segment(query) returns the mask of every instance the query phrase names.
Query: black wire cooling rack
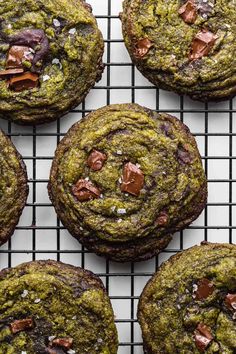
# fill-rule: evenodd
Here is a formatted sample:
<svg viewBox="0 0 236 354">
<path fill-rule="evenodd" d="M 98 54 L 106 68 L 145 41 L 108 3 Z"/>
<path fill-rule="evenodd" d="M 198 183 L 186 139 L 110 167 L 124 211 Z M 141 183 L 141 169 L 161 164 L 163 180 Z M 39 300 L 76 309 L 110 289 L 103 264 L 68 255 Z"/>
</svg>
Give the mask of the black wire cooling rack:
<svg viewBox="0 0 236 354">
<path fill-rule="evenodd" d="M 140 293 L 147 281 L 163 261 L 175 253 L 206 240 L 210 241 L 236 243 L 234 211 L 236 204 L 235 176 L 236 170 L 236 145 L 236 132 L 233 118 L 236 112 L 233 99 L 219 104 L 207 104 L 197 103 L 183 97 L 157 90 L 145 80 L 137 71 L 131 63 L 125 49 L 120 28 L 119 12 L 121 8 L 121 0 L 91 0 L 98 23 L 104 35 L 106 49 L 104 58 L 105 70 L 102 80 L 91 92 L 83 103 L 66 117 L 52 124 L 39 127 L 20 127 L 7 122 L 0 122 L 0 126 L 11 138 L 22 155 L 26 163 L 29 177 L 30 195 L 22 217 L 14 236 L 8 243 L 0 248 L 0 267 L 10 267 L 25 261 L 51 258 L 91 269 L 102 278 L 109 294 L 115 311 L 120 343 L 119 354 L 143 354 L 141 336 L 136 316 L 136 309 Z M 206 173 L 208 177 L 209 197 L 207 206 L 199 219 L 186 230 L 177 234 L 168 247 L 157 257 L 149 261 L 136 264 L 116 264 L 99 258 L 89 252 L 70 236 L 56 217 L 54 210 L 47 196 L 46 189 L 50 167 L 56 145 L 65 134 L 68 128 L 76 121 L 94 109 L 102 106 L 122 102 L 135 102 L 157 110 L 175 115 L 189 126 L 192 133 L 196 136 Z"/>
</svg>

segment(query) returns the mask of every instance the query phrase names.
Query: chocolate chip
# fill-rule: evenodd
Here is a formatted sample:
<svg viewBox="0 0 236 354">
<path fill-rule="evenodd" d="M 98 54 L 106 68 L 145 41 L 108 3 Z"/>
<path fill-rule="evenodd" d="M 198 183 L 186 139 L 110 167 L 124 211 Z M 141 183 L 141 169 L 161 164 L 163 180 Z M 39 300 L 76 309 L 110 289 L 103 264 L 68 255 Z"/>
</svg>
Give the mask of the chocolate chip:
<svg viewBox="0 0 236 354">
<path fill-rule="evenodd" d="M 195 343 L 197 347 L 200 351 L 204 352 L 205 350 L 213 340 L 213 337 L 211 333 L 211 329 L 205 325 L 201 323 L 199 323 L 195 332 Z"/>
<path fill-rule="evenodd" d="M 101 194 L 100 190 L 96 187 L 89 181 L 83 180 L 85 179 L 80 179 L 72 188 L 72 192 L 75 197 L 80 201 L 82 202 L 87 201 L 94 199 L 99 198 Z"/>
<path fill-rule="evenodd" d="M 183 146 L 179 146 L 177 152 L 177 157 L 180 163 L 181 162 L 185 164 L 190 164 L 192 161 L 190 154 Z"/>
<path fill-rule="evenodd" d="M 18 332 L 28 330 L 33 328 L 34 324 L 32 318 L 25 318 L 27 319 L 17 320 L 16 320 L 10 324 L 10 328 L 13 334 L 18 333 Z"/>
<path fill-rule="evenodd" d="M 236 310 L 236 294 L 230 294 L 230 293 L 226 295 L 225 300 L 226 305 L 230 308 L 234 310 Z"/>
<path fill-rule="evenodd" d="M 197 301 L 198 300 L 202 300 L 208 298 L 214 291 L 214 287 L 215 289 L 213 282 L 212 282 L 206 278 L 204 278 L 200 280 L 199 281 L 197 284 L 197 289 L 195 293 Z"/>
<path fill-rule="evenodd" d="M 33 73 L 29 72 L 27 72 L 23 74 L 16 77 L 14 77 L 10 78 L 9 83 L 9 87 L 13 90 L 17 92 L 21 92 L 20 91 L 32 89 L 37 87 L 39 82 L 39 78 L 38 74 Z"/>
<path fill-rule="evenodd" d="M 52 345 L 58 346 L 63 348 L 64 349 L 68 350 L 72 347 L 73 341 L 73 339 L 71 338 L 55 338 L 57 339 L 53 339 L 51 343 L 52 343 Z"/>
<path fill-rule="evenodd" d="M 96 150 L 93 150 L 90 154 L 87 160 L 87 163 L 90 168 L 95 171 L 97 171 L 101 170 L 103 166 L 105 161 L 107 160 L 107 156 L 103 153 L 100 152 Z"/>
<path fill-rule="evenodd" d="M 121 189 L 122 192 L 126 192 L 132 195 L 137 196 L 139 195 L 142 188 L 143 188 L 144 182 L 144 176 L 142 171 L 135 165 L 130 162 L 126 163 L 123 169 L 123 176 L 122 180 Z"/>
<path fill-rule="evenodd" d="M 146 38 L 139 40 L 136 44 L 135 55 L 137 58 L 141 58 L 145 56 L 149 51 L 153 44 L 148 38 Z"/>
<path fill-rule="evenodd" d="M 33 50 L 29 47 L 23 46 L 12 46 L 9 50 L 7 59 L 6 63 L 6 67 L 7 69 L 14 68 L 22 68 L 22 62 L 28 60 L 26 61 L 32 62 L 34 57 L 33 53 L 30 51 Z"/>
<path fill-rule="evenodd" d="M 25 71 L 21 68 L 17 69 L 9 69 L 0 71 L 0 79 L 1 77 L 4 78 L 11 76 L 18 75 L 16 74 L 21 74 Z"/>
<path fill-rule="evenodd" d="M 180 15 L 184 21 L 185 22 L 189 24 L 193 24 L 195 21 L 197 17 L 197 7 L 195 1 L 196 0 L 188 0 L 185 4 L 180 7 L 179 11 L 178 11 Z"/>
<path fill-rule="evenodd" d="M 167 224 L 168 222 L 168 215 L 167 213 L 163 211 L 162 213 L 161 211 L 157 218 L 155 222 L 155 225 L 159 226 L 163 226 Z"/>
<path fill-rule="evenodd" d="M 204 29 L 197 33 L 197 34 L 192 43 L 191 51 L 189 57 L 190 60 L 194 60 L 202 58 L 203 56 L 207 56 L 213 47 L 215 42 L 218 37 L 210 31 L 205 29 Z"/>
</svg>

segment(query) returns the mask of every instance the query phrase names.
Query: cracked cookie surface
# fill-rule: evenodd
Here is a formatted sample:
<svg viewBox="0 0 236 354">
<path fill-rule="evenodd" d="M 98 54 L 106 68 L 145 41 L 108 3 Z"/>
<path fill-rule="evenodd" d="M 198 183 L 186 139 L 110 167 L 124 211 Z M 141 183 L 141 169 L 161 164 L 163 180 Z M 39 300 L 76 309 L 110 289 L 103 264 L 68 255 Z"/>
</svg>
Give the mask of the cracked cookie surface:
<svg viewBox="0 0 236 354">
<path fill-rule="evenodd" d="M 236 93 L 236 43 L 235 39 L 236 33 L 236 3 L 232 0 L 186 0 L 182 1 L 176 0 L 125 0 L 123 4 L 123 12 L 121 16 L 123 25 L 123 33 L 126 46 L 133 61 L 145 77 L 158 87 L 176 92 L 180 94 L 188 94 L 191 98 L 203 101 L 212 100 L 216 101 L 233 97 Z"/>
<path fill-rule="evenodd" d="M 116 354 L 118 345 L 117 334 L 112 307 L 101 280 L 92 273 L 83 269 L 59 262 L 49 260 L 47 261 L 36 261 L 22 264 L 14 268 L 6 269 L 0 272 L 0 348 L 1 354 L 83 354 L 87 353 L 96 354 Z"/>
<path fill-rule="evenodd" d="M 8 137 L 0 130 L 0 173 L 1 177 L 0 182 L 0 246 L 7 241 L 13 233 L 25 205 L 28 194 L 27 175 L 25 165 L 20 155 Z"/>
<path fill-rule="evenodd" d="M 204 243 L 200 246 L 195 246 L 172 257 L 161 266 L 159 270 L 148 283 L 144 289 L 140 299 L 138 311 L 138 319 L 142 329 L 145 353 L 151 354 L 174 353 L 189 354 L 207 353 L 232 354 L 236 353 L 236 246 L 227 244 L 216 244 Z"/>
<path fill-rule="evenodd" d="M 159 114 L 135 104 L 121 104 L 108 106 L 93 112 L 72 127 L 58 146 L 52 166 L 49 185 L 49 194 L 59 217 L 70 233 L 89 249 L 98 254 L 116 261 L 135 261 L 147 259 L 159 253 L 169 242 L 173 233 L 188 226 L 201 212 L 205 205 L 207 192 L 206 179 L 195 140 L 187 127 L 176 118 L 165 114 Z"/>
<path fill-rule="evenodd" d="M 40 0 L 32 1 L 20 0 L 16 2 L 14 1 L 1 2 L 0 15 L 0 117 L 17 123 L 33 125 L 52 121 L 60 117 L 78 105 L 101 76 L 103 69 L 102 58 L 104 45 L 102 36 L 97 26 L 97 22 L 91 11 L 91 7 L 82 0 L 60 0 L 56 2 L 51 0 Z"/>
</svg>

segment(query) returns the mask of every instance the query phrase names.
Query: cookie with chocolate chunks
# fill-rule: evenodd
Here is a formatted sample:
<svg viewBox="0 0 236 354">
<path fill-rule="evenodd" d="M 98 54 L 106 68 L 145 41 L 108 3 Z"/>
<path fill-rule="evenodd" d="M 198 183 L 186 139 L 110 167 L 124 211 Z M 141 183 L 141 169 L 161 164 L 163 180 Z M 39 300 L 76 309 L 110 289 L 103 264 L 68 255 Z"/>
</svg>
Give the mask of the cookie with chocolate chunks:
<svg viewBox="0 0 236 354">
<path fill-rule="evenodd" d="M 235 354 L 236 348 L 236 245 L 207 243 L 202 243 L 201 246 L 195 246 L 172 257 L 162 265 L 145 287 L 140 298 L 138 309 L 138 320 L 141 326 L 144 344 L 144 353 L 155 354 L 191 353 L 195 354 L 204 353 L 222 353 Z M 195 296 L 199 290 L 205 296 L 199 297 Z"/>
<path fill-rule="evenodd" d="M 27 176 L 26 167 L 22 159 L 22 158 L 9 138 L 0 130 L 0 201 L 0 245 L 4 244 L 12 235 L 18 222 L 26 202 L 28 194 Z"/>
<path fill-rule="evenodd" d="M 206 102 L 223 100 L 234 97 L 236 93 L 236 58 L 234 54 L 236 49 L 236 30 L 235 25 L 236 19 L 235 2 L 231 0 L 225 0 L 219 1 L 207 0 L 123 0 L 123 12 L 121 16 L 124 40 L 129 53 L 133 62 L 144 76 L 152 83 L 159 88 L 172 91 L 182 95 L 187 95 L 194 99 Z"/>
<path fill-rule="evenodd" d="M 187 127 L 176 118 L 166 114 L 159 114 L 135 104 L 122 104 L 104 107 L 90 114 L 72 127 L 58 146 L 52 166 L 48 189 L 51 200 L 61 221 L 71 234 L 90 250 L 97 254 L 118 262 L 131 261 L 140 261 L 153 257 L 169 244 L 173 233 L 184 228 L 197 218 L 205 206 L 207 193 L 206 179 L 195 140 Z"/>
<path fill-rule="evenodd" d="M 1 337 L 0 348 L 0 353 L 55 354 L 82 354 L 86 353 L 93 354 L 102 353 L 117 354 L 118 344 L 117 330 L 114 321 L 114 316 L 110 301 L 101 280 L 91 272 L 83 269 L 59 262 L 49 260 L 45 261 L 37 261 L 25 263 L 13 268 L 6 269 L 0 272 L 0 304 L 1 308 L 0 321 L 0 333 Z"/>
<path fill-rule="evenodd" d="M 18 1 L 9 0 L 1 3 L 0 11 L 0 117 L 20 124 L 33 125 L 50 122 L 64 115 L 79 105 L 96 82 L 100 80 L 104 67 L 102 60 L 104 49 L 104 42 L 91 8 L 84 0 L 56 0 L 56 6 L 54 1 L 43 0 L 31 1 L 18 0 Z"/>
</svg>

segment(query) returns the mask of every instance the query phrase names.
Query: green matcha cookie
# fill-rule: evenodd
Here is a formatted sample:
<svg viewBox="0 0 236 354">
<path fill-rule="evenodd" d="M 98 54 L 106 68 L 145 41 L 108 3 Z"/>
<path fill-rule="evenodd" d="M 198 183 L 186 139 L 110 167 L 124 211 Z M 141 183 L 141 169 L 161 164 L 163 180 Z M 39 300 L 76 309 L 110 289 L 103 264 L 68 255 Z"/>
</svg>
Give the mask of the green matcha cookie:
<svg viewBox="0 0 236 354">
<path fill-rule="evenodd" d="M 227 244 L 212 244 L 203 242 L 201 246 L 195 246 L 172 257 L 161 266 L 159 270 L 147 284 L 141 296 L 138 311 L 138 319 L 142 329 L 144 344 L 144 352 L 148 354 L 171 354 L 175 353 L 188 354 L 208 353 L 231 354 L 236 354 L 236 246 Z"/>
<path fill-rule="evenodd" d="M 132 60 L 143 75 L 159 88 L 170 90 L 180 94 L 188 94 L 191 98 L 203 101 L 212 100 L 216 101 L 233 97 L 236 93 L 236 24 L 236 6 L 234 0 L 130 0 L 124 0 L 122 19 L 124 40 Z"/>
<path fill-rule="evenodd" d="M 52 167 L 49 185 L 49 194 L 58 215 L 62 222 L 72 235 L 90 250 L 115 261 L 135 261 L 147 259 L 159 253 L 169 242 L 173 233 L 186 227 L 200 214 L 206 203 L 206 179 L 195 140 L 187 127 L 176 118 L 165 114 L 159 114 L 135 104 L 110 105 L 92 113 L 72 127 L 58 146 Z"/>
<path fill-rule="evenodd" d="M 13 233 L 26 202 L 28 191 L 26 167 L 20 155 L 16 150 L 10 139 L 6 137 L 0 129 L 0 246 L 7 241 Z"/>
<path fill-rule="evenodd" d="M 117 333 L 114 321 L 113 311 L 108 297 L 100 279 L 91 272 L 69 265 L 49 260 L 25 263 L 15 268 L 3 270 L 0 274 L 0 305 L 1 309 L 0 320 L 0 350 L 1 354 L 95 354 L 116 354 L 118 345 Z"/>
<path fill-rule="evenodd" d="M 21 0 L 15 1 L 1 1 L 0 12 L 0 117 L 17 123 L 33 125 L 53 121 L 77 106 L 84 98 L 88 92 L 100 78 L 103 70 L 102 58 L 104 46 L 102 36 L 95 19 L 91 12 L 92 8 L 82 0 Z"/>
</svg>

